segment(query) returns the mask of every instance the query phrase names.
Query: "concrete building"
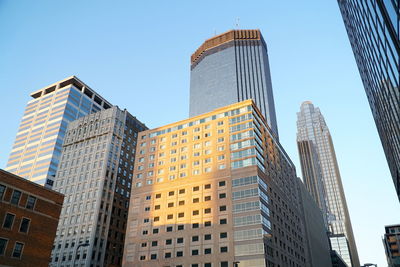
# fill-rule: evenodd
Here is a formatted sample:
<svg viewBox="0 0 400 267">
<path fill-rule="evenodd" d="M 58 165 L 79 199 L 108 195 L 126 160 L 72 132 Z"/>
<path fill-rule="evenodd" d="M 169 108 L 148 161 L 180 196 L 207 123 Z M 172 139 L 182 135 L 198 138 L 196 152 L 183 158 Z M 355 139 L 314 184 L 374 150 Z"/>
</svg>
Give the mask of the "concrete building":
<svg viewBox="0 0 400 267">
<path fill-rule="evenodd" d="M 356 267 L 360 266 L 357 250 L 351 223 L 338 165 L 332 139 L 330 133 L 329 129 L 319 108 L 315 108 L 311 101 L 307 101 L 302 103 L 299 114 L 297 112 L 297 139 L 304 183 L 311 194 L 319 205 L 322 212 L 326 212 L 326 220 L 328 224 L 328 231 L 334 236 L 343 234 L 347 240 L 349 251 L 345 253 L 343 249 L 338 252 L 347 264 L 349 266 Z"/>
<path fill-rule="evenodd" d="M 28 102 L 18 130 L 14 144 L 8 160 L 6 170 L 36 183 L 52 188 L 61 153 L 61 149 L 65 133 L 68 123 L 87 114 L 110 108 L 111 104 L 109 103 L 76 77 L 72 76 L 34 92 L 30 95 L 33 99 Z"/>
<path fill-rule="evenodd" d="M 0 220 L 1 224 L 0 235 L 0 266 L 22 266 L 20 267 L 36 266 L 40 267 L 47 266 L 50 260 L 50 256 L 60 214 L 64 196 L 56 192 L 0 169 Z"/>
<path fill-rule="evenodd" d="M 239 262 L 239 267 L 290 266 L 304 267 L 306 263 L 305 238 L 298 196 L 295 167 L 272 133 L 261 113 L 252 100 L 246 100 L 182 121 L 139 133 L 132 191 L 130 203 L 123 266 L 145 267 L 150 266 L 199 267 L 227 267 Z"/>
<path fill-rule="evenodd" d="M 399 12 L 400 4 L 398 0 L 391 1 L 377 0 L 370 0 L 366 2 L 353 0 L 338 0 L 338 2 L 358 67 L 359 71 L 382 144 L 399 200 L 400 200 L 400 92 L 399 88 L 400 78 L 400 32 L 399 23 L 400 17 Z"/>
<path fill-rule="evenodd" d="M 60 218 L 50 266 L 77 266 L 81 267 L 121 266 L 125 235 L 126 224 L 134 164 L 136 140 L 138 132 L 147 129 L 144 125 L 126 111 L 115 107 L 91 114 L 69 123 L 64 142 L 54 189 L 66 195 Z"/>
<path fill-rule="evenodd" d="M 305 230 L 305 238 L 307 246 L 306 245 L 307 261 L 305 267 L 331 267 L 332 265 L 330 251 L 330 245 L 327 231 L 321 210 L 315 201 L 306 188 L 302 181 L 298 178 L 297 180 L 299 193 L 300 204 L 303 222 Z"/>
<path fill-rule="evenodd" d="M 400 224 L 396 225 L 385 226 L 385 233 L 383 238 L 383 242 L 387 259 L 388 263 L 388 267 L 400 267 Z"/>
<path fill-rule="evenodd" d="M 213 37 L 205 41 L 191 56 L 190 95 L 190 117 L 199 115 L 221 107 L 252 98 L 265 118 L 275 137 L 278 138 L 278 130 L 275 111 L 273 94 L 268 55 L 267 46 L 259 30 L 232 30 Z"/>
</svg>

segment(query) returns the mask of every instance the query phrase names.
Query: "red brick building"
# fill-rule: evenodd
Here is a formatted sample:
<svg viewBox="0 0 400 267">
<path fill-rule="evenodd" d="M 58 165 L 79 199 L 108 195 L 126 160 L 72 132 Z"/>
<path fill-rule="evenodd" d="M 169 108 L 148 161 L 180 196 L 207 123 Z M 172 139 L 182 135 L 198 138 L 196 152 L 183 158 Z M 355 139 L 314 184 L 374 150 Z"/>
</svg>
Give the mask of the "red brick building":
<svg viewBox="0 0 400 267">
<path fill-rule="evenodd" d="M 0 169 L 0 266 L 31 266 L 33 267 L 48 266 L 50 258 L 53 243 L 63 202 L 64 196 L 61 194 Z"/>
</svg>

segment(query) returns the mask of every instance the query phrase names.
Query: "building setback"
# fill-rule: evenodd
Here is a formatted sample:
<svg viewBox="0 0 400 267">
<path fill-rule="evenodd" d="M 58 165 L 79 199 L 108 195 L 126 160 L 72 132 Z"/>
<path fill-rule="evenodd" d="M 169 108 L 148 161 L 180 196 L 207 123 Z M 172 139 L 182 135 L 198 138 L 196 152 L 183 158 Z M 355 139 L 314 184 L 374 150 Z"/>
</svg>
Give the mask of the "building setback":
<svg viewBox="0 0 400 267">
<path fill-rule="evenodd" d="M 53 184 L 58 165 L 65 133 L 68 123 L 76 119 L 97 111 L 110 108 L 112 105 L 105 100 L 75 76 L 72 76 L 34 92 L 30 95 L 33 99 L 28 102 L 18 130 L 14 144 L 8 160 L 6 170 L 36 183 L 51 188 Z"/>
<path fill-rule="evenodd" d="M 388 226 L 385 226 L 385 233 L 383 238 L 383 242 L 387 259 L 388 263 L 388 267 L 400 267 L 400 225 L 392 225 Z"/>
<path fill-rule="evenodd" d="M 248 99 L 253 99 L 263 115 L 276 138 L 278 138 L 278 130 L 275 111 L 273 94 L 268 55 L 267 46 L 259 30 L 232 30 L 213 37 L 205 41 L 191 56 L 190 95 L 190 117 L 199 115 L 221 107 Z"/>
<path fill-rule="evenodd" d="M 260 112 L 252 100 L 246 100 L 179 122 L 139 133 L 132 191 L 130 203 L 123 266 L 145 267 L 150 266 L 183 266 L 228 267 L 240 261 L 239 267 L 284 266 L 305 266 L 306 258 L 304 245 L 305 239 L 299 204 L 295 168 L 285 152 L 271 132 Z"/>
<path fill-rule="evenodd" d="M 0 237 L 0 266 L 37 266 L 39 267 L 48 266 L 53 243 L 55 236 L 64 196 L 56 192 L 0 169 L 0 220 L 1 224 Z"/>
<path fill-rule="evenodd" d="M 75 262 L 80 266 L 92 267 L 97 266 L 121 266 L 127 216 L 134 163 L 136 141 L 138 132 L 147 129 L 144 125 L 126 111 L 115 106 L 109 109 L 94 113 L 69 123 L 62 151 L 54 189 L 66 195 L 58 227 L 50 266 L 72 266 Z M 88 244 L 83 246 L 77 247 L 81 244 Z"/>
<path fill-rule="evenodd" d="M 325 215 L 329 232 L 333 235 L 339 235 L 344 234 L 348 241 L 349 252 L 337 251 L 348 266 L 356 267 L 360 266 L 349 214 L 338 165 L 332 140 L 330 133 L 323 116 L 318 108 L 314 108 L 314 105 L 310 101 L 302 102 L 299 114 L 297 112 L 297 139 L 299 151 L 299 156 L 301 164 L 303 177 L 306 187 L 319 205 L 322 212 L 326 212 Z"/>
<path fill-rule="evenodd" d="M 399 12 L 400 4 L 398 0 L 389 1 L 379 0 L 358 1 L 354 0 L 338 0 L 339 7 L 342 15 L 358 67 L 363 84 L 369 101 L 370 106 L 383 147 L 393 180 L 399 200 L 400 200 L 400 93 L 399 88 L 400 74 L 399 61 L 400 47 Z"/>
</svg>

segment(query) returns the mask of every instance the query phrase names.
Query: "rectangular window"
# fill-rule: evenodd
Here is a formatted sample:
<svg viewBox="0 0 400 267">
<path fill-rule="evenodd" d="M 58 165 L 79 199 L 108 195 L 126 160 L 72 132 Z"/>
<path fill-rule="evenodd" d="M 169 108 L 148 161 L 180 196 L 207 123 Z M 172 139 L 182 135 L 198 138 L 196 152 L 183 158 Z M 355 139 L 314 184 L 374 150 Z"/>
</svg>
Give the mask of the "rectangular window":
<svg viewBox="0 0 400 267">
<path fill-rule="evenodd" d="M 0 200 L 2 200 L 5 193 L 6 187 L 7 186 L 1 185 L 0 186 Z"/>
<path fill-rule="evenodd" d="M 20 200 L 21 194 L 21 192 L 17 190 L 14 190 L 12 194 L 11 200 L 10 203 L 16 205 L 18 205 Z"/>
<path fill-rule="evenodd" d="M 22 219 L 19 231 L 23 233 L 27 233 L 29 229 L 30 222 L 31 220 L 26 218 L 22 218 Z"/>
<path fill-rule="evenodd" d="M 32 196 L 28 196 L 27 202 L 26 204 L 26 208 L 29 209 L 33 210 L 36 202 L 36 198 Z"/>
<path fill-rule="evenodd" d="M 15 218 L 15 215 L 13 214 L 7 213 L 4 220 L 3 227 L 3 228 L 7 229 L 11 229 Z"/>
<path fill-rule="evenodd" d="M 2 256 L 6 253 L 5 252 L 7 246 L 8 240 L 3 238 L 0 238 L 0 256 Z"/>
<path fill-rule="evenodd" d="M 12 257 L 15 258 L 21 258 L 24 245 L 23 243 L 17 242 L 16 241 L 14 248 L 14 249 L 12 253 Z"/>
</svg>

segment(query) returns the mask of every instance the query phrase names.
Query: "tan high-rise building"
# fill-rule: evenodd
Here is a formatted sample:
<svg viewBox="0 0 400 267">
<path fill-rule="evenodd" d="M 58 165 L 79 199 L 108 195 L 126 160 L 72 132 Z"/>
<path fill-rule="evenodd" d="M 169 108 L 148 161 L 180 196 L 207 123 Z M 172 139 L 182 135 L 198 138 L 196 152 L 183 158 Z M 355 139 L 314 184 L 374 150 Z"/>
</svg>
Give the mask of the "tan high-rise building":
<svg viewBox="0 0 400 267">
<path fill-rule="evenodd" d="M 299 207 L 295 168 L 283 149 L 273 136 L 264 119 L 252 100 L 246 100 L 202 115 L 161 127 L 139 133 L 125 243 L 123 262 L 123 266 L 144 267 L 149 266 L 190 267 L 225 267 L 306 266 L 304 242 L 305 238 Z"/>
</svg>

